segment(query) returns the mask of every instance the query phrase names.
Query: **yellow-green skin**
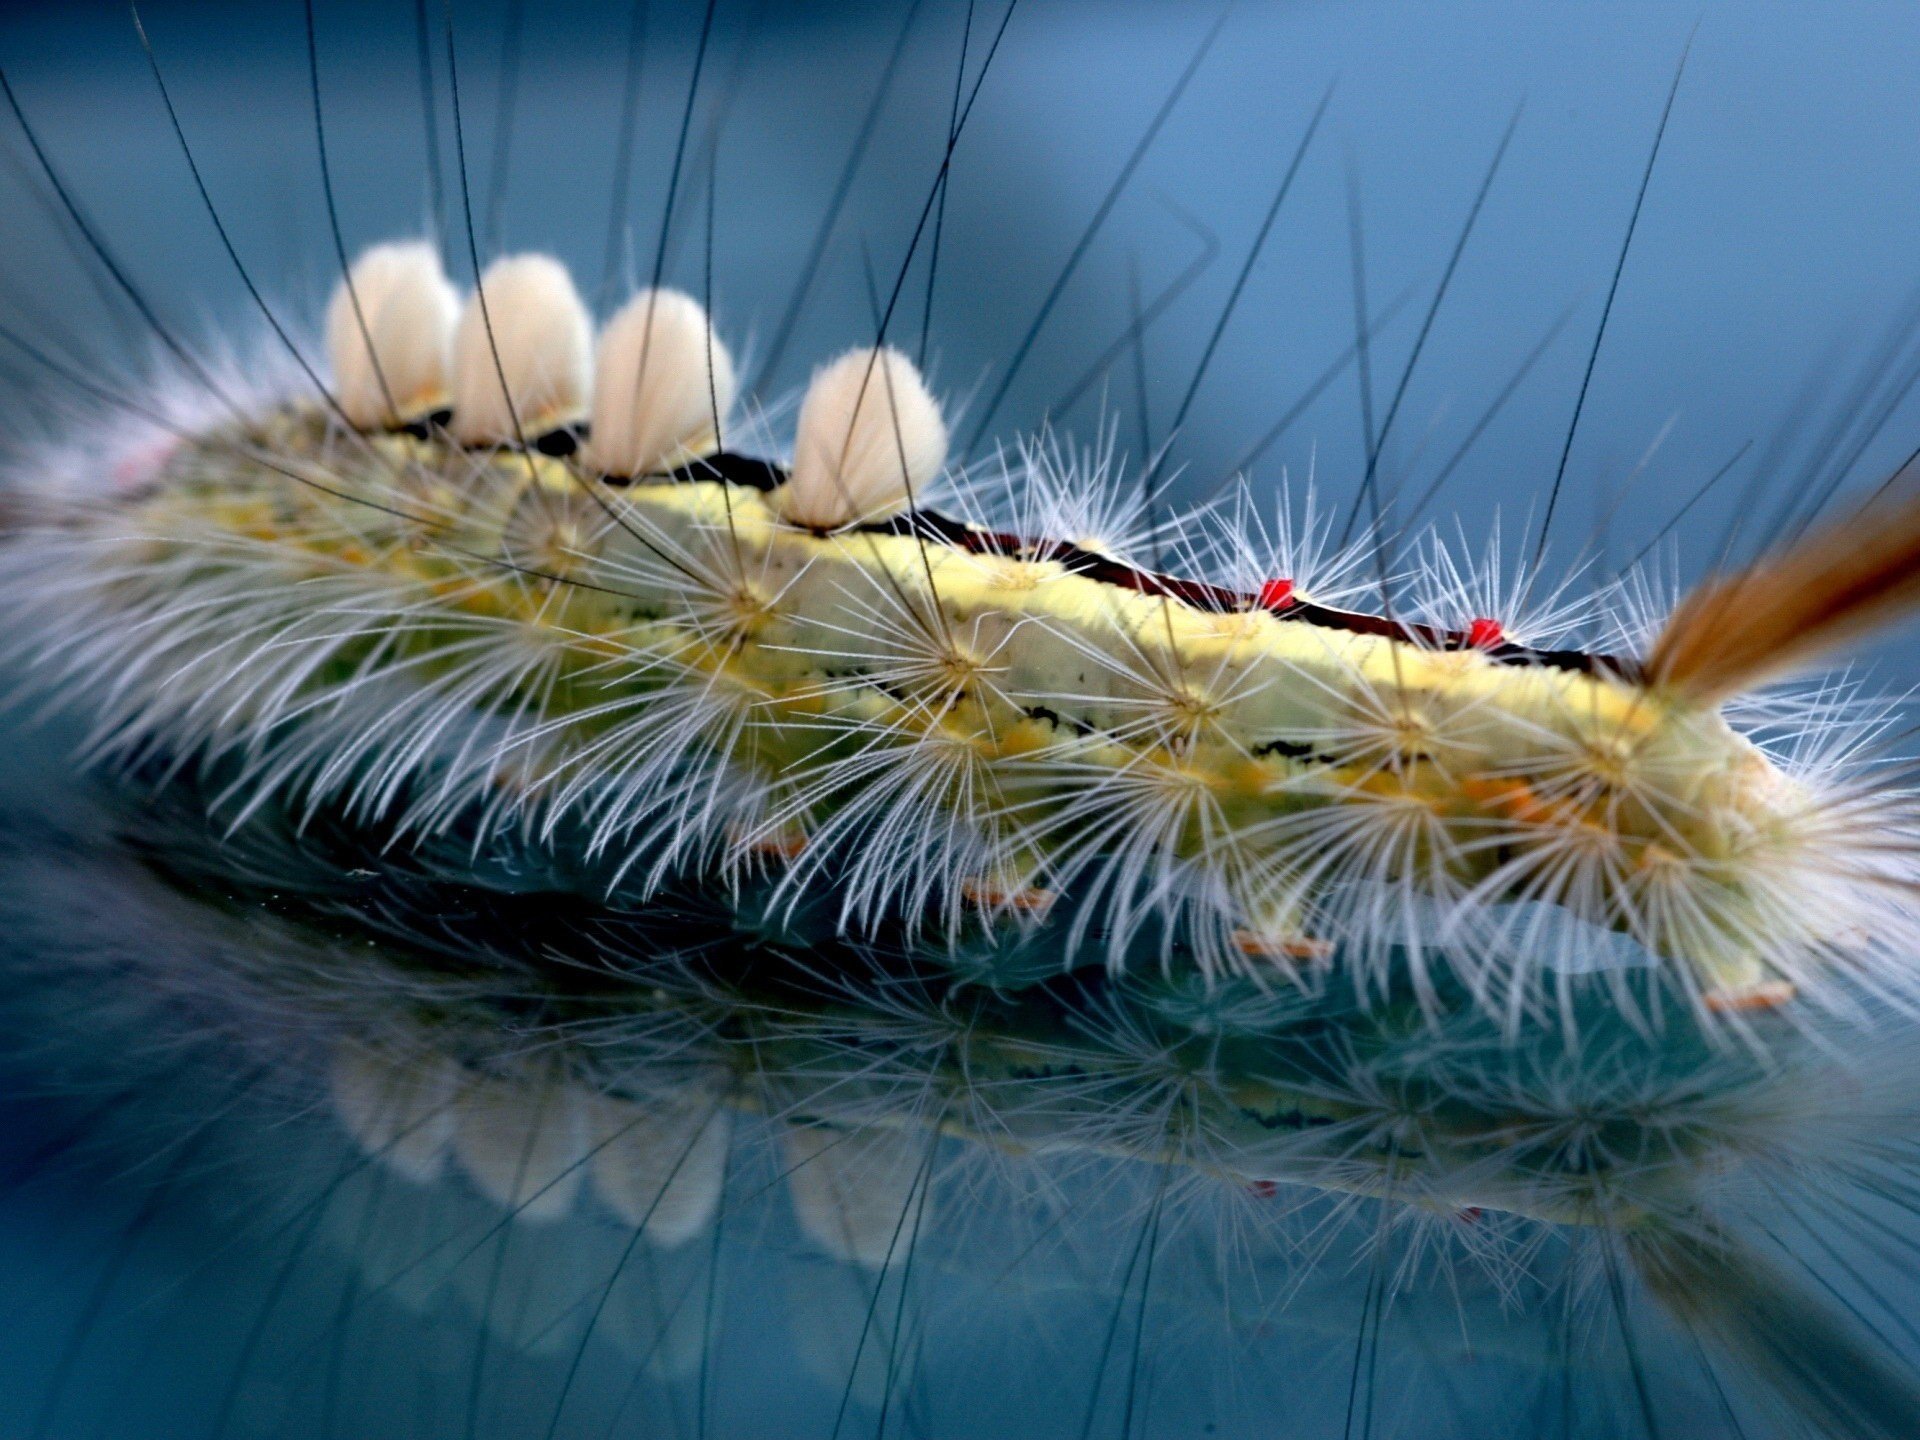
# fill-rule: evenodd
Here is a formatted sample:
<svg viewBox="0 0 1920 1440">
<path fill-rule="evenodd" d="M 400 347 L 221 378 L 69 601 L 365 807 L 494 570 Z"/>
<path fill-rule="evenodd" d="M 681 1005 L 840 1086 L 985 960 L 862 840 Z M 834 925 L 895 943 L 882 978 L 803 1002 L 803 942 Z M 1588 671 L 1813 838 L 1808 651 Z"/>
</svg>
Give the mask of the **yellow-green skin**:
<svg viewBox="0 0 1920 1440">
<path fill-rule="evenodd" d="M 993 873 L 966 879 L 981 904 L 1039 906 L 1050 870 L 1086 831 L 1063 821 L 1109 778 L 1165 798 L 1169 852 L 1213 867 L 1244 913 L 1245 954 L 1284 960 L 1314 953 L 1328 807 L 1361 807 L 1392 835 L 1365 878 L 1439 893 L 1513 881 L 1482 898 L 1563 898 L 1524 869 L 1527 856 L 1588 856 L 1581 919 L 1627 933 L 1653 955 L 1686 960 L 1709 998 L 1757 994 L 1775 972 L 1750 949 L 1747 889 L 1798 842 L 1808 796 L 1712 710 L 1682 705 L 1618 676 L 1525 664 L 1290 621 L 1261 610 L 1216 614 L 1073 574 L 1057 562 L 978 554 L 906 536 L 857 530 L 825 535 L 783 524 L 760 491 L 716 483 L 658 482 L 611 488 L 568 461 L 515 452 L 476 456 L 431 439 L 343 434 L 318 412 L 287 410 L 244 437 L 223 434 L 180 449 L 133 505 L 127 529 L 146 550 L 193 546 L 212 532 L 264 542 L 293 575 L 378 571 L 428 588 L 453 627 L 475 615 L 542 628 L 566 657 L 541 712 L 549 722 L 589 708 L 542 753 L 558 772 L 569 748 L 605 729 L 609 700 L 697 677 L 753 717 L 727 745 L 776 790 L 831 758 L 883 745 L 942 745 L 985 784 L 969 804 L 972 824 L 1003 839 Z M 765 849 L 794 844 L 842 799 L 823 791 Z M 1718 922 L 1673 928 L 1660 897 L 1678 894 Z M 431 672 L 436 631 L 416 624 L 406 643 Z M 208 544 L 206 565 L 233 563 Z"/>
</svg>

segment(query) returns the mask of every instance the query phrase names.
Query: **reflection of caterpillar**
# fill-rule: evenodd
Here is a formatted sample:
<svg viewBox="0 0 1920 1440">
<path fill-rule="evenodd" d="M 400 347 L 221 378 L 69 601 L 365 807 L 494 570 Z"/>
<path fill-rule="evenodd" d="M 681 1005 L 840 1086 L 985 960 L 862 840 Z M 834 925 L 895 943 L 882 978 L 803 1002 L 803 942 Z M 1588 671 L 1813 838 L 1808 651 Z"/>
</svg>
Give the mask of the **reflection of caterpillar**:
<svg viewBox="0 0 1920 1440">
<path fill-rule="evenodd" d="M 167 780 L 141 843 L 176 890 L 241 909 L 205 942 L 83 968 L 151 999 L 155 1033 L 220 1008 L 274 1017 L 260 1063 L 326 1089 L 357 1145 L 412 1185 L 442 1186 L 449 1166 L 526 1221 L 577 1214 L 582 1193 L 667 1252 L 717 1224 L 744 1112 L 771 1118 L 803 1230 L 831 1253 L 883 1276 L 918 1253 L 930 1268 L 973 1263 L 935 1224 L 960 1208 L 1008 1206 L 1016 1155 L 1070 1194 L 1099 1166 L 1122 1209 L 1072 1202 L 1091 1234 L 1145 1203 L 1157 1238 L 1168 1182 L 1347 1208 L 1370 1199 L 1414 1234 L 1456 1242 L 1465 1216 L 1504 1285 L 1547 1238 L 1586 1235 L 1608 1275 L 1628 1262 L 1672 1314 L 1833 1434 L 1898 1435 L 1920 1410 L 1902 1373 L 1741 1234 L 1750 1199 L 1816 1164 L 1845 1172 L 1848 1136 L 1897 1126 L 1891 1089 L 1873 1089 L 1865 1126 L 1835 1128 L 1843 1086 L 1796 1033 L 1832 1033 L 1820 1011 L 1911 997 L 1909 801 L 1839 746 L 1763 749 L 1722 718 L 1722 699 L 1905 605 L 1920 519 L 1888 510 L 1695 595 L 1636 660 L 1524 644 L 1490 616 L 1372 615 L 1324 605 L 1296 562 L 1245 533 L 1181 533 L 1185 562 L 1228 559 L 1221 584 L 1160 574 L 1097 535 L 1027 536 L 962 487 L 962 522 L 927 508 L 945 457 L 945 426 L 913 367 L 893 350 L 856 351 L 816 375 L 788 467 L 730 449 L 732 364 L 692 299 L 646 291 L 608 324 L 592 366 L 589 322 L 563 271 L 538 256 L 499 261 L 462 313 L 429 247 L 401 244 L 365 255 L 333 302 L 333 391 L 320 403 L 264 399 L 243 416 L 128 443 L 110 495 L 34 490 L 7 554 L 9 599 L 38 682 L 94 715 L 96 748 Z M 520 1311 L 499 1332 L 516 1345 L 585 1346 L 578 1296 L 530 1332 Z M 1828 704 L 1768 713 L 1776 733 L 1832 736 Z M 1010 507 L 1059 517 L 1096 508 L 1061 492 Z M 969 1202 L 951 1193 L 988 1154 L 995 1185 Z M 1011 487 L 1057 483 L 1039 451 Z M 405 1287 L 389 1255 L 365 1283 Z M 342 924 L 374 948 L 338 951 Z"/>
</svg>

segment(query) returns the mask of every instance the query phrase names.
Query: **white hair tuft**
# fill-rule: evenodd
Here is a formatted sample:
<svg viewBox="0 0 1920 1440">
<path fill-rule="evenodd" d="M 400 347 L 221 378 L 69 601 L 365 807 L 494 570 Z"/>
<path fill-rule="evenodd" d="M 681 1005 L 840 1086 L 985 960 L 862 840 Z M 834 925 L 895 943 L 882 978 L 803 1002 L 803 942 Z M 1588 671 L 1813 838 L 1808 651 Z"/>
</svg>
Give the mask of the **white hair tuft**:
<svg viewBox="0 0 1920 1440">
<path fill-rule="evenodd" d="M 674 290 L 648 289 L 634 296 L 606 325 L 598 346 L 589 462 L 612 475 L 631 476 L 664 473 L 716 449 L 722 442 L 722 428 L 738 387 L 730 351 L 714 335 L 708 314 L 692 297 Z"/>
<path fill-rule="evenodd" d="M 852 350 L 814 373 L 799 413 L 791 480 L 777 492 L 773 500 L 783 519 L 822 532 L 882 517 L 902 509 L 938 475 L 947 457 L 947 429 L 939 408 L 913 364 L 897 350 L 886 348 Z"/>
<path fill-rule="evenodd" d="M 442 407 L 447 400 L 452 339 L 459 312 L 459 296 L 445 275 L 438 254 L 428 241 L 409 241 L 375 245 L 361 254 L 332 296 L 326 315 L 326 339 L 340 410 L 355 427 L 371 430 L 407 423 Z"/>
<path fill-rule="evenodd" d="M 489 266 L 459 319 L 453 349 L 454 435 L 464 443 L 508 442 L 531 439 L 577 421 L 585 416 L 592 383 L 592 329 L 590 319 L 566 268 L 550 256 L 527 254 L 502 258 Z"/>
</svg>

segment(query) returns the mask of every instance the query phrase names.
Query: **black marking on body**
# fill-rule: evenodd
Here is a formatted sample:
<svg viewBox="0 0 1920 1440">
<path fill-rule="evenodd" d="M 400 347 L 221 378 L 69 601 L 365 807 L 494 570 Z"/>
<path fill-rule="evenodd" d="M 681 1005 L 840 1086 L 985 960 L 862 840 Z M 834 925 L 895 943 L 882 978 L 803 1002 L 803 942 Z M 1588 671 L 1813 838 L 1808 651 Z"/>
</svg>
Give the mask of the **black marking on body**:
<svg viewBox="0 0 1920 1440">
<path fill-rule="evenodd" d="M 768 493 L 787 481 L 788 471 L 772 462 L 725 451 L 720 451 L 672 471 L 668 478 L 676 482 L 720 481 Z"/>
<path fill-rule="evenodd" d="M 1274 739 L 1253 745 L 1251 752 L 1257 759 L 1272 756 L 1324 764 L 1334 764 L 1339 763 L 1331 757 L 1317 753 L 1310 745 L 1279 739 Z"/>
<path fill-rule="evenodd" d="M 451 444 L 445 432 L 452 419 L 453 410 L 444 408 L 397 427 L 398 432 L 419 440 L 438 439 Z"/>
<path fill-rule="evenodd" d="M 1241 1106 L 1241 1114 L 1264 1130 L 1296 1132 L 1330 1127 L 1342 1123 L 1334 1117 L 1314 1114 L 1297 1107 L 1269 1112 Z"/>
<path fill-rule="evenodd" d="M 1031 719 L 1048 724 L 1058 729 L 1064 729 L 1078 736 L 1086 736 L 1095 733 L 1095 727 L 1084 722 L 1078 721 L 1048 707 L 1036 705 L 1025 708 L 1022 713 Z"/>
</svg>

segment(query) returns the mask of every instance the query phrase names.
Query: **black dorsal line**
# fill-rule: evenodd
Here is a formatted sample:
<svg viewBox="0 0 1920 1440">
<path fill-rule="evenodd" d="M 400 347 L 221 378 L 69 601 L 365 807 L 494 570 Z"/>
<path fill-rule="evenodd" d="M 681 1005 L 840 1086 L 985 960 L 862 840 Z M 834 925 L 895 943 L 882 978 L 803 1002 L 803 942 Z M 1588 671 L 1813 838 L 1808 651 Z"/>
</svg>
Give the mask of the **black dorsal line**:
<svg viewBox="0 0 1920 1440">
<path fill-rule="evenodd" d="M 1167 597 L 1208 613 L 1239 613 L 1260 607 L 1258 596 L 1227 587 L 1137 567 L 1066 541 L 1030 538 L 966 522 L 923 508 L 851 527 L 853 533 L 906 536 L 975 554 L 1057 563 L 1073 574 L 1147 596 Z M 1295 595 L 1283 603 L 1265 608 L 1277 618 L 1350 634 L 1371 635 L 1429 650 L 1458 651 L 1478 649 L 1494 662 L 1632 679 L 1640 674 L 1637 661 L 1574 649 L 1538 648 L 1510 641 L 1489 645 L 1475 643 L 1471 632 L 1327 606 Z M 717 482 L 766 493 L 786 482 L 789 472 L 770 460 L 721 451 L 656 478 L 675 483 Z"/>
</svg>

